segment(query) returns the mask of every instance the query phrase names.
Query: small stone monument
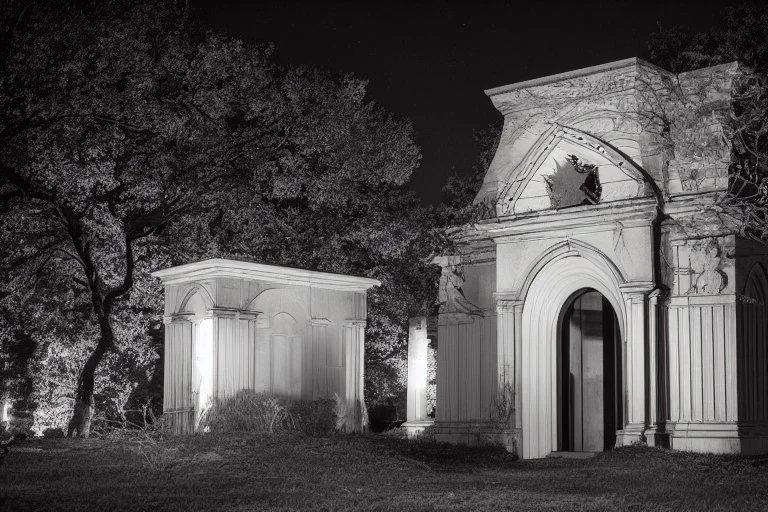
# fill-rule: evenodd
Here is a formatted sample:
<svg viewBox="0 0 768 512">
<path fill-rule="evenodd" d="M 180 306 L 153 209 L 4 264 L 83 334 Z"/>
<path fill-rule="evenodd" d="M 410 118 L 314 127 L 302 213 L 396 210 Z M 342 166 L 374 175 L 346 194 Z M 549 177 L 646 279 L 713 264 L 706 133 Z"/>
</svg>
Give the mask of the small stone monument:
<svg viewBox="0 0 768 512">
<path fill-rule="evenodd" d="M 408 437 L 416 437 L 422 433 L 425 428 L 433 424 L 434 420 L 428 416 L 427 407 L 428 361 L 428 351 L 429 339 L 427 335 L 427 317 L 414 317 L 409 322 L 408 359 L 407 402 L 407 421 L 402 425 L 406 430 Z"/>
</svg>

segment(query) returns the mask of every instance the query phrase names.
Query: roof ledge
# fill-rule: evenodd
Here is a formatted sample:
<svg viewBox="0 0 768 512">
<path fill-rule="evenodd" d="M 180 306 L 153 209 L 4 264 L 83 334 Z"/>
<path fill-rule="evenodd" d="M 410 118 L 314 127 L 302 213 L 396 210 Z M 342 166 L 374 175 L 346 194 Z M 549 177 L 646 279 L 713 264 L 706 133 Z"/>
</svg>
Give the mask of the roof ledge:
<svg viewBox="0 0 768 512">
<path fill-rule="evenodd" d="M 533 79 L 498 87 L 485 90 L 486 95 L 490 97 L 516 90 L 524 89 L 548 84 L 570 79 L 611 71 L 624 68 L 637 67 L 641 66 L 650 68 L 665 74 L 672 74 L 670 72 L 636 57 L 629 58 L 588 67 Z"/>
<path fill-rule="evenodd" d="M 229 278 L 244 279 L 279 284 L 338 290 L 363 292 L 374 286 L 379 286 L 381 282 L 374 279 L 338 274 L 328 273 L 242 261 L 216 258 L 191 263 L 152 272 L 151 275 L 162 280 L 163 284 L 179 284 L 211 279 Z"/>
</svg>

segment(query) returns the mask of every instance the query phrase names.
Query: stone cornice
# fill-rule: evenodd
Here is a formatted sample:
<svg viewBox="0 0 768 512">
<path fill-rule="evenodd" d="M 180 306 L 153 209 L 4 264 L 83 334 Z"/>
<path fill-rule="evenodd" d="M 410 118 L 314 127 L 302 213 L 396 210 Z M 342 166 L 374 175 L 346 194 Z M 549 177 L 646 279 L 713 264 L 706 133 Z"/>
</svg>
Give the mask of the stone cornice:
<svg viewBox="0 0 768 512">
<path fill-rule="evenodd" d="M 636 57 L 629 58 L 602 64 L 533 79 L 493 88 L 484 91 L 487 96 L 492 97 L 512 91 L 550 84 L 558 82 L 591 75 L 624 69 L 628 69 L 637 68 L 638 66 L 647 67 L 661 73 L 671 75 L 672 73 Z"/>
<path fill-rule="evenodd" d="M 701 191 L 684 193 L 673 195 L 665 204 L 665 213 L 673 215 L 682 215 L 689 214 L 693 215 L 699 213 L 705 208 L 714 206 L 718 194 L 723 191 L 711 191 Z"/>
<path fill-rule="evenodd" d="M 549 232 L 567 230 L 577 233 L 594 231 L 611 230 L 615 228 L 617 222 L 621 222 L 624 227 L 630 227 L 635 225 L 650 226 L 656 215 L 656 201 L 651 197 L 593 206 L 581 206 L 560 210 L 548 210 L 527 214 L 496 218 L 476 224 L 477 229 L 485 231 L 491 237 L 497 240 L 506 237 L 519 237 L 527 235 L 538 237 Z"/>
<path fill-rule="evenodd" d="M 672 73 L 635 57 L 525 81 L 486 90 L 486 94 L 497 109 L 506 116 L 525 111 L 529 115 L 541 114 L 549 106 L 596 98 L 603 102 L 608 98 L 618 95 L 634 94 L 638 87 L 638 80 L 647 75 L 664 75 L 672 77 Z"/>
<path fill-rule="evenodd" d="M 208 279 L 230 278 L 251 280 L 286 285 L 305 286 L 319 288 L 349 291 L 363 292 L 372 287 L 381 285 L 380 281 L 373 279 L 277 266 L 225 259 L 209 259 L 153 272 L 152 275 L 162 280 L 165 285 L 195 282 Z"/>
<path fill-rule="evenodd" d="M 262 320 L 262 313 L 257 311 L 245 310 L 234 308 L 227 308 L 215 307 L 207 309 L 204 318 L 232 318 L 244 320 Z M 195 321 L 196 317 L 195 313 L 189 312 L 182 312 L 163 316 L 163 320 L 164 324 Z"/>
</svg>

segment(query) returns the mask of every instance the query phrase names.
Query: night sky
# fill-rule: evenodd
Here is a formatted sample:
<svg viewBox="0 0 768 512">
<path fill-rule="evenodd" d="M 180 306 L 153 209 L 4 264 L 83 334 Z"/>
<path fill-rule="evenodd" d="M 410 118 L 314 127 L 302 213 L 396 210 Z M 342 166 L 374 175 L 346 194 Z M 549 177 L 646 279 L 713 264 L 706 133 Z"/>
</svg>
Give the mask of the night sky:
<svg viewBox="0 0 768 512">
<path fill-rule="evenodd" d="M 426 202 L 436 202 L 447 176 L 455 171 L 466 175 L 477 156 L 471 133 L 501 119 L 483 91 L 498 86 L 630 57 L 647 58 L 646 40 L 659 23 L 666 27 L 681 25 L 700 31 L 717 25 L 723 3 L 690 2 L 682 5 L 671 2 L 568 2 L 549 1 L 524 3 L 380 2 L 368 5 L 360 2 L 241 2 L 222 0 L 216 2 L 192 1 L 192 14 L 199 22 L 221 32 L 252 42 L 274 42 L 280 63 L 314 65 L 368 79 L 370 97 L 398 115 L 411 118 L 423 156 L 420 168 L 414 174 L 411 185 Z"/>
</svg>

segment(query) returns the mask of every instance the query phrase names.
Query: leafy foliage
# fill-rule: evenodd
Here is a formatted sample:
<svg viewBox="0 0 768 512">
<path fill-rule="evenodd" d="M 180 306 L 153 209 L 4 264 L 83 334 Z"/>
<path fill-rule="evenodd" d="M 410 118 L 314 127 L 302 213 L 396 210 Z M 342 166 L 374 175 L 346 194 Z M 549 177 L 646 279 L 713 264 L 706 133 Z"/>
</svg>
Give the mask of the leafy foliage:
<svg viewBox="0 0 768 512">
<path fill-rule="evenodd" d="M 86 435 L 91 405 L 116 412 L 140 384 L 156 376 L 162 293 L 150 270 L 214 256 L 254 259 L 261 262 L 374 277 L 385 283 L 371 294 L 367 352 L 369 400 L 403 391 L 399 373 L 404 357 L 408 317 L 432 305 L 436 274 L 428 262 L 440 240 L 429 212 L 402 188 L 420 161 L 410 124 L 392 116 L 366 97 L 366 83 L 352 76 L 337 76 L 310 68 L 280 68 L 273 63 L 271 47 L 255 47 L 188 26 L 184 9 L 172 1 L 112 0 L 105 2 L 71 0 L 52 4 L 50 9 L 28 9 L 13 1 L 3 3 L 2 37 L 7 49 L 0 59 L 0 243 L 0 264 L 9 278 L 0 284 L 3 356 L 12 360 L 19 383 L 35 375 L 33 395 L 46 426 L 60 426 L 73 401 L 84 404 L 86 415 L 76 419 L 76 429 Z"/>
<path fill-rule="evenodd" d="M 443 189 L 444 201 L 447 208 L 444 210 L 448 217 L 448 222 L 452 224 L 460 224 L 474 218 L 484 218 L 483 212 L 478 210 L 484 205 L 473 205 L 473 201 L 480 189 L 487 171 L 498 147 L 502 131 L 502 123 L 495 123 L 473 132 L 473 139 L 478 157 L 469 174 L 464 176 L 457 174 L 450 175 Z"/>
<path fill-rule="evenodd" d="M 730 118 L 726 122 L 728 130 L 727 136 L 732 144 L 728 191 L 718 200 L 717 209 L 732 218 L 741 234 L 768 244 L 768 108 L 768 8 L 755 4 L 745 4 L 737 7 L 728 7 L 723 10 L 723 23 L 716 29 L 709 32 L 694 32 L 681 28 L 662 30 L 650 36 L 649 47 L 652 60 L 662 67 L 678 73 L 703 67 L 737 61 L 746 66 L 740 69 L 734 80 L 732 91 L 733 107 Z M 697 103 L 687 98 L 681 98 L 684 103 Z"/>
</svg>

